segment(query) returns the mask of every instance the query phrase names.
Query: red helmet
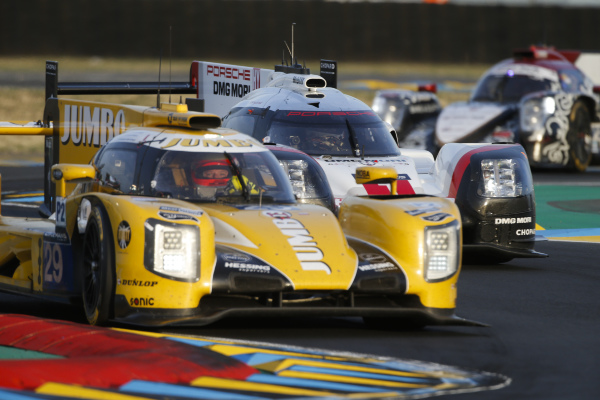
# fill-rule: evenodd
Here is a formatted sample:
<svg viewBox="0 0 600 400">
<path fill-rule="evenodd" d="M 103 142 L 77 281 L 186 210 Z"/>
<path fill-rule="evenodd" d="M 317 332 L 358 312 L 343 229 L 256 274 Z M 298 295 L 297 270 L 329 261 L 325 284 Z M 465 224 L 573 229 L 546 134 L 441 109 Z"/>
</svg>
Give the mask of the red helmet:
<svg viewBox="0 0 600 400">
<path fill-rule="evenodd" d="M 218 187 L 226 186 L 229 182 L 232 176 L 231 169 L 231 163 L 227 160 L 224 159 L 220 160 L 203 160 L 195 161 L 192 165 L 191 175 L 193 180 L 196 185 Z"/>
</svg>

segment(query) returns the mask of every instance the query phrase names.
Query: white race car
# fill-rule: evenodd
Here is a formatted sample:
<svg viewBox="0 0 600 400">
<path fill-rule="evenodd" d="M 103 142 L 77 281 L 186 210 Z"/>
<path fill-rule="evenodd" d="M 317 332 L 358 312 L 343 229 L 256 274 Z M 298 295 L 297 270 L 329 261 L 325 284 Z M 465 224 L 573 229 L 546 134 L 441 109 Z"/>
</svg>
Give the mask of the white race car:
<svg viewBox="0 0 600 400">
<path fill-rule="evenodd" d="M 282 150 L 272 149 L 287 169 L 296 191 L 296 197 L 307 201 L 319 197 L 304 178 L 310 157 L 302 157 L 302 152 L 311 156 L 324 169 L 338 207 L 348 195 L 390 195 L 390 186 L 386 184 L 356 184 L 355 171 L 358 166 L 378 165 L 393 166 L 397 172 L 397 193 L 402 196 L 429 195 L 454 199 L 462 214 L 464 247 L 467 256 L 492 261 L 504 261 L 517 257 L 543 257 L 547 255 L 535 251 L 535 212 L 534 191 L 530 168 L 522 147 L 517 144 L 450 144 L 443 147 L 436 158 L 428 151 L 399 148 L 394 131 L 366 104 L 328 85 L 328 80 L 335 86 L 337 63 L 323 60 L 321 64 L 321 75 L 310 74 L 309 70 L 297 64 L 289 66 L 280 65 L 271 70 L 208 62 L 194 61 L 191 71 L 191 80 L 206 111 L 222 116 L 224 126 L 246 133 L 265 143 L 274 143 L 299 150 L 296 161 L 289 151 L 282 157 Z M 422 211 L 429 210 L 428 204 L 423 204 Z"/>
<path fill-rule="evenodd" d="M 583 54 L 575 51 L 559 51 L 551 47 L 532 47 L 515 51 L 512 58 L 501 61 L 488 70 L 480 79 L 467 102 L 459 102 L 451 104 L 442 110 L 436 123 L 434 140 L 437 146 L 453 142 L 514 142 L 523 144 L 532 166 L 546 168 L 562 168 L 575 171 L 585 171 L 594 156 L 600 156 L 600 104 L 598 94 L 600 90 L 586 73 L 596 74 L 600 65 L 600 53 Z"/>
</svg>

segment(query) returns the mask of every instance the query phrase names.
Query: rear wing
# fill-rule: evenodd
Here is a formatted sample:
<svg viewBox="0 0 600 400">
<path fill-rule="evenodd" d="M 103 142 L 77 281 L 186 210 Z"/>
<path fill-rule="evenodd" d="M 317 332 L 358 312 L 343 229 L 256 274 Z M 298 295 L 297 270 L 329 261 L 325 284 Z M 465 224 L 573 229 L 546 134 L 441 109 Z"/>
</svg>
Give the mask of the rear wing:
<svg viewBox="0 0 600 400">
<path fill-rule="evenodd" d="M 600 86 L 600 52 L 585 51 L 577 50 L 560 50 L 547 46 L 530 46 L 529 48 L 521 49 L 517 49 L 513 51 L 513 56 L 523 58 L 545 59 L 564 60 L 569 61 L 590 78 L 595 86 Z"/>
<path fill-rule="evenodd" d="M 11 135 L 46 135 L 44 154 L 44 203 L 40 208 L 40 215 L 49 216 L 55 208 L 55 190 L 50 178 L 50 172 L 53 165 L 61 163 L 87 164 L 101 147 L 113 137 L 120 134 L 128 127 L 137 126 L 170 125 L 169 115 L 179 116 L 176 121 L 188 121 L 202 117 L 208 127 L 220 126 L 220 118 L 214 115 L 204 115 L 200 116 L 187 113 L 188 107 L 181 105 L 170 105 L 169 109 L 162 108 L 157 97 L 157 107 L 130 106 L 86 101 L 59 99 L 59 95 L 145 94 L 197 94 L 197 89 L 191 81 L 185 82 L 59 82 L 58 73 L 58 62 L 46 61 L 45 90 L 46 102 L 42 121 L 35 123 L 0 123 L 0 134 Z M 202 106 L 196 98 L 188 98 L 186 101 L 191 109 L 201 109 Z"/>
<path fill-rule="evenodd" d="M 595 86 L 600 86 L 600 52 L 583 51 L 565 50 L 558 50 L 564 56 L 586 75 L 590 78 Z"/>
<path fill-rule="evenodd" d="M 204 108 L 196 111 L 203 111 L 216 114 L 223 118 L 245 96 L 252 91 L 266 86 L 272 79 L 280 74 L 290 74 L 305 75 L 310 74 L 310 70 L 299 65 L 276 65 L 274 69 L 268 69 L 201 61 L 193 61 L 191 69 L 191 77 L 190 82 L 197 87 L 197 97 Z M 327 87 L 337 88 L 337 62 L 330 60 L 320 60 L 320 74 L 327 83 Z"/>
</svg>

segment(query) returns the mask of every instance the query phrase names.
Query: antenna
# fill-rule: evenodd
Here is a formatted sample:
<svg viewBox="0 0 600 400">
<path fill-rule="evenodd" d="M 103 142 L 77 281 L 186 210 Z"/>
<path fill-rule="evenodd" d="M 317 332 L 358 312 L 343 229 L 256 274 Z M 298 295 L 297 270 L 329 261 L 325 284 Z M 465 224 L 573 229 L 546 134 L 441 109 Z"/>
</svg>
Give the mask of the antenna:
<svg viewBox="0 0 600 400">
<path fill-rule="evenodd" d="M 291 51 L 292 63 L 296 63 L 294 61 L 294 27 L 296 24 L 297 23 L 292 23 L 292 49 Z"/>
<path fill-rule="evenodd" d="M 169 103 L 171 103 L 171 82 L 172 76 L 171 72 L 172 56 L 172 26 L 170 26 L 169 29 L 170 30 L 169 35 L 169 53 L 170 51 L 169 58 L 170 58 L 169 63 L 170 63 L 169 68 Z"/>
<path fill-rule="evenodd" d="M 162 47 L 160 51 L 159 64 L 159 70 L 158 81 L 157 100 L 157 108 L 160 108 L 160 92 L 161 74 L 162 55 Z"/>
<path fill-rule="evenodd" d="M 287 60 L 285 58 L 285 49 L 283 50 L 282 55 L 282 61 L 281 65 L 275 65 L 275 71 L 280 72 L 289 73 L 304 74 L 310 74 L 310 70 L 304 66 L 300 65 L 295 58 L 294 27 L 297 23 L 292 23 L 292 39 L 291 48 L 284 39 L 284 43 L 289 53 L 290 57 L 290 65 L 287 64 Z"/>
<path fill-rule="evenodd" d="M 284 43 L 287 48 L 289 53 L 290 53 L 291 59 L 291 64 L 293 64 L 293 54 L 288 45 L 286 41 L 284 41 Z"/>
</svg>

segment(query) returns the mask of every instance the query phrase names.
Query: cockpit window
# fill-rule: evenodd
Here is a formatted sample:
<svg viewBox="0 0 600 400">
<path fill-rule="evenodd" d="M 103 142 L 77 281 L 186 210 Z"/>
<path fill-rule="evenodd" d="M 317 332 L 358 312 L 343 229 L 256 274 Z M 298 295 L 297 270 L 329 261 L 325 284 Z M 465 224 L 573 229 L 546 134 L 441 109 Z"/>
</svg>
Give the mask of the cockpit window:
<svg viewBox="0 0 600 400">
<path fill-rule="evenodd" d="M 472 97 L 472 101 L 490 102 L 509 103 L 518 102 L 524 95 L 535 92 L 552 90 L 553 82 L 547 79 L 536 79 L 530 75 L 505 74 L 503 75 L 487 75 L 477 86 Z"/>
<path fill-rule="evenodd" d="M 102 151 L 95 161 L 97 172 L 98 181 L 100 185 L 111 192 L 126 194 L 134 193 L 136 189 L 134 182 L 137 155 L 136 151 L 125 149 L 114 148 L 109 151 Z"/>
<path fill-rule="evenodd" d="M 254 133 L 257 139 L 289 146 L 312 155 L 353 156 L 382 156 L 399 155 L 399 149 L 385 124 L 373 111 L 365 110 L 361 111 L 315 112 L 290 111 L 282 110 L 274 114 L 267 132 Z"/>
<path fill-rule="evenodd" d="M 160 197 L 183 199 L 189 201 L 231 203 L 294 203 L 295 201 L 290 185 L 275 157 L 269 152 L 235 153 L 217 153 L 174 151 L 168 151 L 160 154 L 149 183 L 150 195 Z"/>
</svg>

